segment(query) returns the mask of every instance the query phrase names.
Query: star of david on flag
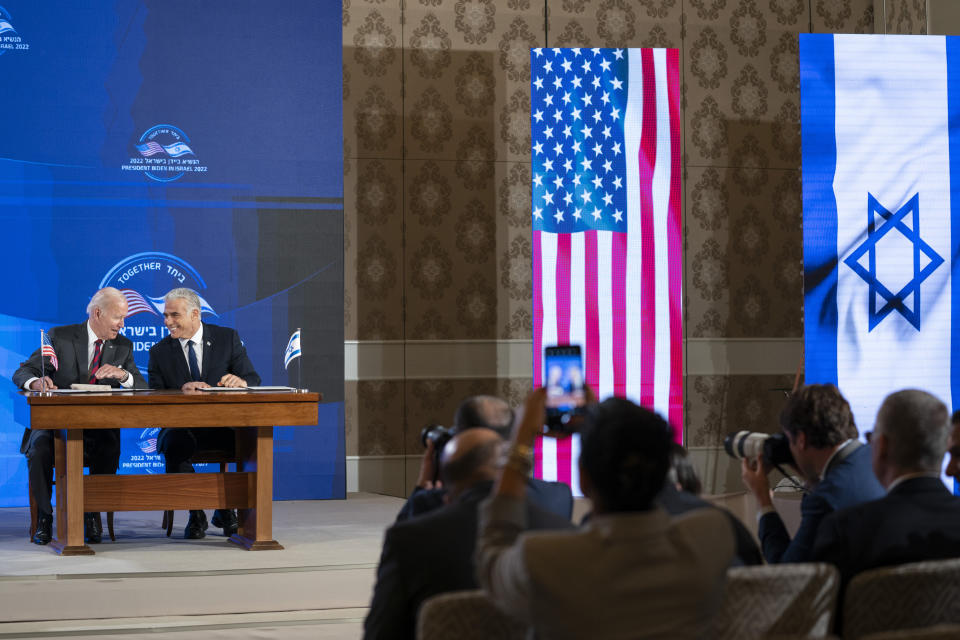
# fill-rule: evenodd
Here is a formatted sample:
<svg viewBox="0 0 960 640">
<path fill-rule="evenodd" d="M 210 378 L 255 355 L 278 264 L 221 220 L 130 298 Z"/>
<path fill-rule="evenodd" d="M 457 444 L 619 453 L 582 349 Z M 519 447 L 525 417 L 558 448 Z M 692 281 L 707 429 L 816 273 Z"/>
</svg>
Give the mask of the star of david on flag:
<svg viewBox="0 0 960 640">
<path fill-rule="evenodd" d="M 894 214 L 879 204 L 872 194 L 868 194 L 867 219 L 868 236 L 861 245 L 843 261 L 869 284 L 869 327 L 871 331 L 891 312 L 896 310 L 919 331 L 921 327 L 921 285 L 944 260 L 920 237 L 919 204 L 919 193 L 915 195 Z M 877 244 L 894 229 L 912 244 L 912 278 L 895 294 L 878 279 L 877 270 L 878 251 Z M 878 308 L 878 298 L 882 298 L 883 304 Z M 877 227 L 876 217 L 883 219 Z"/>
<path fill-rule="evenodd" d="M 627 397 L 662 414 L 672 424 L 679 442 L 683 430 L 682 230 L 679 53 L 676 49 L 537 48 L 531 50 L 532 234 L 533 253 L 534 385 L 543 385 L 543 348 L 554 345 L 581 345 L 586 381 L 601 399 L 614 395 Z M 565 482 L 578 491 L 579 438 L 543 438 L 535 449 L 534 472 L 537 477 Z"/>
<path fill-rule="evenodd" d="M 960 408 L 960 279 L 957 275 L 955 256 L 960 256 L 960 38 L 932 36 L 800 34 L 800 56 L 804 263 L 805 383 L 835 383 L 850 403 L 860 433 L 872 431 L 880 405 L 888 394 L 906 388 L 924 389 L 941 399 L 948 407 Z"/>
</svg>

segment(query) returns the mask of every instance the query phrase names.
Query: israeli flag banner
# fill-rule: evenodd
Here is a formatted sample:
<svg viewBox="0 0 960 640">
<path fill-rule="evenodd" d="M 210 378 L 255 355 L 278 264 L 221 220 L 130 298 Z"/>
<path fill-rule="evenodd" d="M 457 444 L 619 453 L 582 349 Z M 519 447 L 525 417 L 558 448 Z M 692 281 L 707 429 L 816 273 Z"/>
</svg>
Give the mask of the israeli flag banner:
<svg viewBox="0 0 960 640">
<path fill-rule="evenodd" d="M 960 351 L 955 358 L 953 345 L 960 347 L 960 280 L 953 277 L 960 240 L 960 39 L 952 37 L 916 36 L 800 34 L 805 319 L 805 378 L 807 383 L 835 382 L 850 402 L 860 432 L 872 431 L 878 409 L 887 393 L 904 388 L 919 388 L 934 394 L 951 407 L 960 407 Z"/>
</svg>

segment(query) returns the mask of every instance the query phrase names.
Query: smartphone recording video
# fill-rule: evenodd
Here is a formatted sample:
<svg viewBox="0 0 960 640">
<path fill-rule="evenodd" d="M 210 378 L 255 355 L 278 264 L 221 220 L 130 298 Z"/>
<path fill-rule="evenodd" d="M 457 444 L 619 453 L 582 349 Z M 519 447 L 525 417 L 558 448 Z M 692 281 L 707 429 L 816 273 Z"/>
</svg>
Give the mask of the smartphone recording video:
<svg viewBox="0 0 960 640">
<path fill-rule="evenodd" d="M 544 354 L 545 374 L 547 431 L 563 434 L 576 432 L 579 421 L 573 418 L 582 414 L 585 401 L 583 363 L 580 345 L 554 346 L 545 348 Z"/>
</svg>

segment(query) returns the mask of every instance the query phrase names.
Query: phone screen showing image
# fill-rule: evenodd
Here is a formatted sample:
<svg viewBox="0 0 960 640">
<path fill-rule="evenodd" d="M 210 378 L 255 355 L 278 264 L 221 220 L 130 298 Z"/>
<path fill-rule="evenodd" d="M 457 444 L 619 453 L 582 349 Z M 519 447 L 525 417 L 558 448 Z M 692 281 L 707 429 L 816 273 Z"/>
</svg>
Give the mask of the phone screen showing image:
<svg viewBox="0 0 960 640">
<path fill-rule="evenodd" d="M 548 417 L 569 414 L 583 406 L 585 398 L 584 391 L 584 377 L 581 351 L 579 346 L 563 346 L 547 347 L 544 354 L 545 372 L 546 404 Z"/>
</svg>

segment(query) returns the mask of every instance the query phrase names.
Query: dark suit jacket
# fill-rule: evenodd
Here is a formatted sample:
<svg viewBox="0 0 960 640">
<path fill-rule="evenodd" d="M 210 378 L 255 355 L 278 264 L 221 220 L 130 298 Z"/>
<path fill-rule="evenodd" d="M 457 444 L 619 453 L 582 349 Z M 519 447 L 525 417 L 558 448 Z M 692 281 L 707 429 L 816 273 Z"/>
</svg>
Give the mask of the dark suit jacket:
<svg viewBox="0 0 960 640">
<path fill-rule="evenodd" d="M 733 565 L 756 565 L 763 564 L 763 557 L 752 535 L 740 520 L 727 510 L 719 507 L 688 492 L 678 490 L 672 483 L 668 482 L 657 498 L 658 502 L 670 516 L 679 515 L 697 509 L 707 508 L 718 509 L 726 516 L 734 532 L 736 547 Z"/>
<path fill-rule="evenodd" d="M 832 463 L 821 480 L 812 491 L 804 495 L 801 502 L 801 522 L 795 537 L 791 539 L 779 515 L 775 512 L 764 514 L 760 520 L 758 534 L 766 560 L 770 563 L 789 562 L 807 562 L 811 560 L 818 528 L 825 517 L 835 511 L 880 498 L 886 493 L 873 473 L 869 446 L 859 446 L 848 456 Z"/>
<path fill-rule="evenodd" d="M 953 496 L 939 478 L 920 477 L 903 481 L 885 497 L 834 513 L 825 518 L 820 526 L 813 552 L 813 560 L 828 562 L 837 566 L 841 574 L 841 583 L 845 585 L 856 574 L 869 569 L 918 561 L 960 557 L 960 498 Z"/>
<path fill-rule="evenodd" d="M 231 373 L 245 380 L 249 386 L 260 386 L 261 378 L 256 372 L 238 335 L 234 329 L 203 323 L 203 345 L 201 379 L 214 387 L 226 373 Z M 189 369 L 179 340 L 168 336 L 151 347 L 149 353 L 148 378 L 151 389 L 179 389 L 187 382 L 191 381 Z"/>
<path fill-rule="evenodd" d="M 49 357 L 44 357 L 44 371 L 53 381 L 58 388 L 69 388 L 72 383 L 89 383 L 87 322 L 77 324 L 54 327 L 48 333 L 58 360 L 59 367 L 54 371 Z M 132 341 L 121 335 L 114 339 L 105 341 L 102 348 L 101 364 L 111 364 L 132 373 L 134 388 L 146 388 L 147 384 L 134 361 Z M 34 377 L 41 377 L 41 357 L 39 348 L 14 372 L 13 381 L 18 389 L 22 389 L 25 382 Z M 97 383 L 117 387 L 121 386 L 119 381 L 103 379 Z M 25 432 L 21 447 L 22 454 L 29 435 L 29 429 Z"/>
<path fill-rule="evenodd" d="M 386 532 L 370 610 L 364 624 L 366 638 L 415 638 L 416 615 L 422 603 L 431 596 L 451 591 L 478 588 L 473 561 L 478 529 L 478 506 L 492 491 L 492 483 L 488 482 L 467 491 L 454 503 L 407 521 L 394 524 Z M 555 529 L 572 528 L 569 520 L 538 508 L 528 502 L 528 522 L 531 529 Z"/>
<path fill-rule="evenodd" d="M 543 510 L 556 514 L 568 520 L 572 518 L 573 506 L 573 497 L 570 487 L 564 483 L 547 481 L 531 478 L 527 484 L 527 496 L 528 500 Z M 398 522 L 436 510 L 444 506 L 446 489 L 422 489 L 418 487 L 412 493 L 396 517 Z"/>
</svg>

